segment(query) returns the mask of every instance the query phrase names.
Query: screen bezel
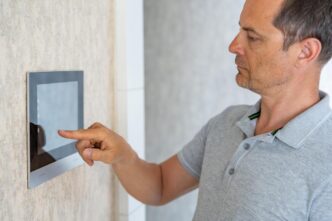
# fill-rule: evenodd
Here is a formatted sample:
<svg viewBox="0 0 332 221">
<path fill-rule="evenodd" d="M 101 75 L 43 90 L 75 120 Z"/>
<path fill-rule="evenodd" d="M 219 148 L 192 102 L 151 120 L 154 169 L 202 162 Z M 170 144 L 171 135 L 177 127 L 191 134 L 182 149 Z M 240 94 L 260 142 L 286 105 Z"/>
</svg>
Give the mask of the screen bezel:
<svg viewBox="0 0 332 221">
<path fill-rule="evenodd" d="M 38 124 L 37 114 L 37 86 L 41 84 L 63 83 L 68 82 L 77 82 L 78 87 L 77 100 L 78 98 L 77 128 L 79 129 L 83 128 L 83 116 L 84 112 L 83 107 L 83 71 L 54 71 L 50 72 L 28 72 L 28 122 L 27 120 L 28 126 L 28 160 L 29 164 L 28 169 L 29 175 L 29 187 L 33 187 L 43 182 L 45 178 L 40 179 L 39 175 L 35 176 L 33 174 L 42 174 L 49 179 L 77 165 L 71 165 L 71 162 L 67 162 L 69 158 L 73 162 L 77 162 L 76 164 L 83 162 L 76 158 L 80 156 L 73 156 L 78 155 L 75 146 L 75 141 L 65 145 L 57 147 L 48 152 L 42 154 L 38 154 L 38 148 L 36 136 L 36 132 Z M 58 128 L 62 130 L 67 128 Z M 54 168 L 59 167 L 58 170 Z M 33 179 L 30 177 L 36 177 Z"/>
</svg>

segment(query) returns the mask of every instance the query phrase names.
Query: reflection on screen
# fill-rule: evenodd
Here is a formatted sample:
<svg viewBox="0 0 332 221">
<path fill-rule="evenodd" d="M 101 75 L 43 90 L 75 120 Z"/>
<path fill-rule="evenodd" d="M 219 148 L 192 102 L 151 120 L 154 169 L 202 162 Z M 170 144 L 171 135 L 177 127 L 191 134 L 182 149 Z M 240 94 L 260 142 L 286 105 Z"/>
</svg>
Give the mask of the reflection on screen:
<svg viewBox="0 0 332 221">
<path fill-rule="evenodd" d="M 66 82 L 46 84 L 41 84 L 37 85 L 37 118 L 38 124 L 43 128 L 44 132 L 44 137 L 41 139 L 44 139 L 43 146 L 38 148 L 38 154 L 44 153 L 73 142 L 72 140 L 65 139 L 59 136 L 57 132 L 60 129 L 74 130 L 78 129 L 78 82 L 74 81 L 72 82 Z"/>
</svg>

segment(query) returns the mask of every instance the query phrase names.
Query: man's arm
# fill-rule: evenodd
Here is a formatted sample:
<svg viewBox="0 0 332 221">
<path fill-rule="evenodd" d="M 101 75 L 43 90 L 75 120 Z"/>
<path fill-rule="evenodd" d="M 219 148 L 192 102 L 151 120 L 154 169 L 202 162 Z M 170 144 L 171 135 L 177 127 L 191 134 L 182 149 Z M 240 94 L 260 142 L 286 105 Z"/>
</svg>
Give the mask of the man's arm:
<svg viewBox="0 0 332 221">
<path fill-rule="evenodd" d="M 171 158 L 160 164 L 149 163 L 139 158 L 127 142 L 120 136 L 111 130 L 98 123 L 94 123 L 89 129 L 74 131 L 59 131 L 60 135 L 66 138 L 79 140 L 76 145 L 78 151 L 85 162 L 92 167 L 94 160 L 101 161 L 105 163 L 111 164 L 120 181 L 128 193 L 143 203 L 151 205 L 162 205 L 198 187 L 198 181 L 187 172 L 181 165 L 175 154 Z"/>
<path fill-rule="evenodd" d="M 127 192 L 140 201 L 146 204 L 153 205 L 163 205 L 184 194 L 198 187 L 198 181 L 187 172 L 181 165 L 175 154 L 169 159 L 159 165 L 157 164 L 148 163 L 145 161 L 138 158 L 132 164 L 128 165 L 114 164 L 113 167 L 116 174 Z"/>
</svg>

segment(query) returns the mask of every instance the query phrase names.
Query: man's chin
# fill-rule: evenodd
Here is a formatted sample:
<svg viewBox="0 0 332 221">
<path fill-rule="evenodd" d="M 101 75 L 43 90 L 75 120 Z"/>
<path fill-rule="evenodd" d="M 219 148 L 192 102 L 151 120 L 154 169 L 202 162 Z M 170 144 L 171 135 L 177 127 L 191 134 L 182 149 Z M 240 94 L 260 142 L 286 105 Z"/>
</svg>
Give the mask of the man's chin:
<svg viewBox="0 0 332 221">
<path fill-rule="evenodd" d="M 254 86 L 250 84 L 249 80 L 241 75 L 241 73 L 238 73 L 236 77 L 236 82 L 238 86 L 242 88 L 247 89 L 255 93 L 260 94 L 260 91 L 257 89 L 253 87 Z"/>
<path fill-rule="evenodd" d="M 248 80 L 244 78 L 242 74 L 241 73 L 240 71 L 236 76 L 236 82 L 240 87 L 249 89 L 248 84 L 249 86 Z"/>
</svg>

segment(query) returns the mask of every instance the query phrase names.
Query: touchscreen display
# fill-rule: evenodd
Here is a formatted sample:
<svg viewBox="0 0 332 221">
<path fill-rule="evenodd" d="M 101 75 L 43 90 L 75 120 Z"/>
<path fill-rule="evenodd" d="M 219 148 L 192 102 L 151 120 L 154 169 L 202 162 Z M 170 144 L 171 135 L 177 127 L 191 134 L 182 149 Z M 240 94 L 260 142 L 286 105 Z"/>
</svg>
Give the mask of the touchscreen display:
<svg viewBox="0 0 332 221">
<path fill-rule="evenodd" d="M 27 81 L 27 95 L 28 100 L 27 111 L 28 151 L 29 155 L 28 168 L 28 187 L 32 188 L 54 177 L 83 163 L 75 147 L 76 140 L 65 139 L 58 135 L 58 129 L 75 130 L 83 128 L 84 116 L 84 108 L 83 104 L 84 98 L 83 71 L 51 71 L 49 72 L 28 72 Z"/>
<path fill-rule="evenodd" d="M 52 155 L 52 150 L 73 142 L 72 140 L 64 139 L 58 135 L 57 131 L 64 128 L 70 130 L 74 130 L 78 129 L 78 81 L 70 81 L 68 82 L 42 84 L 37 84 L 37 124 L 39 125 L 38 130 L 38 147 L 37 154 L 39 155 L 47 152 Z"/>
</svg>

